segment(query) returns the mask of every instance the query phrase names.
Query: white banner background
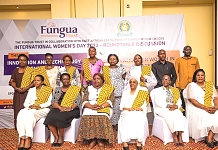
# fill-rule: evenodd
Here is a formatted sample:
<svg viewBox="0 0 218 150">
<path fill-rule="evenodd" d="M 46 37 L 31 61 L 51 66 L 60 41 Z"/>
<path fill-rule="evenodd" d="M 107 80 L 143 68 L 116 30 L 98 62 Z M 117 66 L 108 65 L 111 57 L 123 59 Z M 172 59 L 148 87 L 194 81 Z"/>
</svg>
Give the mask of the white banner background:
<svg viewBox="0 0 218 150">
<path fill-rule="evenodd" d="M 97 50 L 97 57 L 104 60 L 106 63 L 108 54 L 113 53 L 117 54 L 120 59 L 120 63 L 125 64 L 128 68 L 132 63 L 134 55 L 138 53 L 142 55 L 144 64 L 149 65 L 157 60 L 157 51 L 161 49 L 167 50 L 168 60 L 173 62 L 179 57 L 182 50 L 186 43 L 185 41 L 184 20 L 183 15 L 158 15 L 154 16 L 123 17 L 115 18 L 91 19 L 61 19 L 39 20 L 0 20 L 0 54 L 2 58 L 12 52 L 27 52 L 31 55 L 44 54 L 49 51 L 54 54 L 75 53 L 87 53 L 89 45 L 95 46 Z M 2 59 L 0 61 L 0 72 L 1 76 L 0 81 L 0 92 L 1 90 L 0 100 L 12 99 L 13 93 L 13 89 L 7 85 L 11 75 L 4 75 L 4 70 L 8 71 L 6 60 Z M 36 62 L 33 66 L 37 66 Z M 12 59 L 12 61 L 17 61 Z"/>
</svg>

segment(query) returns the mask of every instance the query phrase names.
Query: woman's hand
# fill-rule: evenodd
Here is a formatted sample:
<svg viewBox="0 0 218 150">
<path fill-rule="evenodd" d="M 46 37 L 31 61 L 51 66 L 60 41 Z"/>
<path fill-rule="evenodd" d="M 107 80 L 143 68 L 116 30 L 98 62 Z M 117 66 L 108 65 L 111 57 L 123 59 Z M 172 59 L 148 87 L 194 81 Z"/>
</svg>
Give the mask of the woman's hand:
<svg viewBox="0 0 218 150">
<path fill-rule="evenodd" d="M 141 83 L 142 82 L 147 82 L 147 81 L 142 75 L 140 78 Z"/>
<path fill-rule="evenodd" d="M 178 106 L 174 104 L 173 105 L 169 105 L 169 110 L 171 111 L 175 111 L 173 110 L 178 109 Z"/>
<path fill-rule="evenodd" d="M 34 109 L 40 109 L 41 107 L 40 106 L 30 105 L 29 108 Z"/>
<path fill-rule="evenodd" d="M 210 107 L 205 107 L 205 109 L 204 110 L 211 114 L 214 114 L 218 109 L 218 107 L 214 106 Z"/>
</svg>

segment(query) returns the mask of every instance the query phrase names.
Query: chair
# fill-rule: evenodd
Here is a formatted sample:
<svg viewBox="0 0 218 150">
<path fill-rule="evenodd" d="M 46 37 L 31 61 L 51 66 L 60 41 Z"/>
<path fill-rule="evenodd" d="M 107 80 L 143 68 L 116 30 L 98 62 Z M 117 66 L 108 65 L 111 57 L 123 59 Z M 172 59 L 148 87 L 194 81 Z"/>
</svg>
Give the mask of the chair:
<svg viewBox="0 0 218 150">
<path fill-rule="evenodd" d="M 46 142 L 50 135 L 50 132 L 48 128 L 44 126 L 46 125 L 42 124 L 44 123 L 46 117 L 44 117 L 40 119 L 36 124 L 33 130 L 33 137 L 32 142 L 46 143 Z"/>
<path fill-rule="evenodd" d="M 165 145 L 170 142 L 173 142 L 173 138 L 172 134 L 169 129 L 169 128 L 164 119 L 164 118 L 161 117 L 157 115 L 155 111 L 156 107 L 154 99 L 155 97 L 155 89 L 151 91 L 150 95 L 152 100 L 154 113 L 154 120 L 152 130 L 152 135 L 156 136 L 157 137 L 163 141 L 164 145 Z M 189 138 L 188 125 L 188 121 L 186 121 L 185 128 L 185 130 L 183 134 L 182 135 L 183 141 L 185 142 L 189 142 Z"/>
<path fill-rule="evenodd" d="M 78 132 L 78 130 L 80 123 L 81 118 L 77 118 L 79 119 L 73 119 L 71 123 L 71 126 L 65 129 L 64 134 L 64 141 L 68 141 L 73 143 L 74 145 L 77 138 Z M 54 141 L 54 137 L 52 133 L 51 132 L 50 141 L 52 144 Z"/>
<path fill-rule="evenodd" d="M 145 124 L 144 129 L 145 127 L 144 139 L 142 143 L 143 147 L 145 144 L 145 142 L 147 138 L 149 135 L 148 121 L 147 118 Z M 121 139 L 120 128 L 119 124 L 121 123 L 119 119 L 118 124 L 118 135 L 117 136 L 118 140 L 118 144 L 119 144 L 123 143 Z M 132 141 L 128 142 L 129 143 L 135 143 L 135 140 L 130 140 Z M 146 118 L 148 117 L 146 116 L 145 116 Z"/>
</svg>

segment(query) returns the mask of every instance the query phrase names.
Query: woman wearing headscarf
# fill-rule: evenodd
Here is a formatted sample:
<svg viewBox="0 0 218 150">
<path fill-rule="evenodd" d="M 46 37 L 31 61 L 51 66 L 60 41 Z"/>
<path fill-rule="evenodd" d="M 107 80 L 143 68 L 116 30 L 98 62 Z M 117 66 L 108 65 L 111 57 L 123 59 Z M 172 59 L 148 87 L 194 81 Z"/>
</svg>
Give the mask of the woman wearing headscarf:
<svg viewBox="0 0 218 150">
<path fill-rule="evenodd" d="M 141 90 L 141 88 L 139 84 L 140 83 L 140 79 L 135 76 L 131 76 L 129 82 L 129 89 L 125 91 L 124 92 L 122 96 L 120 107 L 121 111 L 120 122 L 119 127 L 120 131 L 121 139 L 123 143 L 123 148 L 124 150 L 128 150 L 129 149 L 128 144 L 128 142 L 134 139 L 136 140 L 136 146 L 137 150 L 141 150 L 142 148 L 143 141 L 145 141 L 144 132 L 145 134 L 145 124 L 147 120 L 146 114 L 147 112 L 147 106 L 149 102 L 149 94 L 146 90 Z"/>
</svg>

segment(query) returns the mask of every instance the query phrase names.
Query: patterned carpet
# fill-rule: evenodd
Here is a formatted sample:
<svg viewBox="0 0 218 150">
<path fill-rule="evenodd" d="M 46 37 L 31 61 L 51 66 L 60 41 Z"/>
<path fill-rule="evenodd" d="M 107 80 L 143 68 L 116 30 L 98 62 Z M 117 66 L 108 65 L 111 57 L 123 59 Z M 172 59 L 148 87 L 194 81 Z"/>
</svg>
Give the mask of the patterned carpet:
<svg viewBox="0 0 218 150">
<path fill-rule="evenodd" d="M 172 150 L 176 149 L 191 150 L 212 150 L 209 148 L 202 142 L 195 143 L 191 138 L 189 143 L 185 143 L 185 146 L 183 147 L 177 147 L 172 144 L 174 143 L 168 143 L 168 144 L 164 146 L 162 141 L 155 137 L 151 136 L 146 140 L 146 143 L 144 147 L 143 146 L 143 150 Z M 0 150 L 15 150 L 17 149 L 18 137 L 17 131 L 13 129 L 0 129 Z M 52 148 L 49 140 L 49 138 L 45 144 L 39 143 L 33 143 L 31 150 L 60 150 L 58 149 L 65 150 L 84 150 L 86 149 L 86 145 L 82 145 L 78 143 L 74 144 L 73 144 L 69 142 L 64 142 L 64 144 L 59 148 Z M 108 146 L 104 149 L 109 150 L 122 150 L 122 145 L 117 143 L 117 140 L 116 143 L 112 146 Z M 136 150 L 136 148 L 134 144 L 130 144 L 130 150 Z M 95 145 L 94 150 L 98 150 L 98 146 L 96 146 Z M 151 132 L 151 125 L 149 128 Z M 115 139 L 117 134 L 115 132 Z M 216 149 L 218 149 L 218 147 L 213 148 Z"/>
</svg>

